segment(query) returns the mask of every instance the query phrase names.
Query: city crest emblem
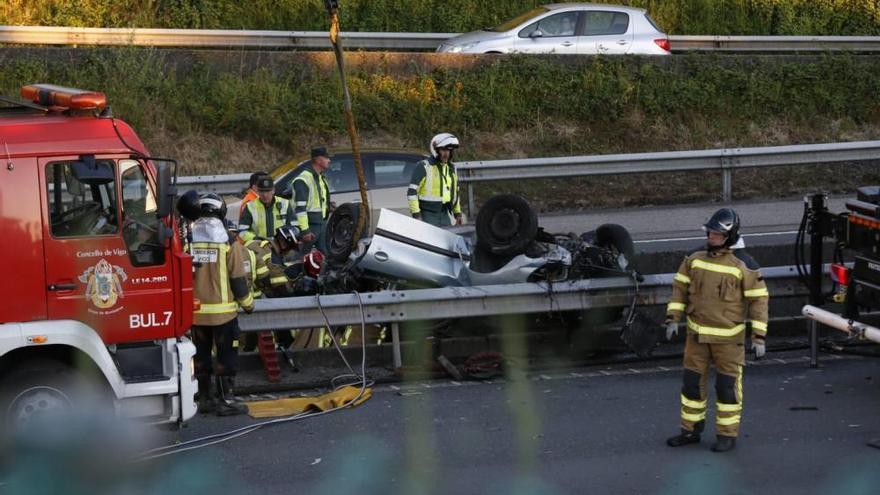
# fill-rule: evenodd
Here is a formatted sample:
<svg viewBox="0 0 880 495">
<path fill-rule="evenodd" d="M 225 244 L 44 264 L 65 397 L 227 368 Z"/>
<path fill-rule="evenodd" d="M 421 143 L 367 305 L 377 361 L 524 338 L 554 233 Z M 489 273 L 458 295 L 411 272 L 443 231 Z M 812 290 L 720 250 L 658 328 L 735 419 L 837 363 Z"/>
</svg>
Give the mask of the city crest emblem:
<svg viewBox="0 0 880 495">
<path fill-rule="evenodd" d="M 93 267 L 90 267 L 86 270 L 78 277 L 81 282 L 86 284 L 85 297 L 90 300 L 94 306 L 101 309 L 105 309 L 113 307 L 116 303 L 119 297 L 123 296 L 122 284 L 127 278 L 127 276 L 121 267 L 112 265 L 103 258 Z"/>
</svg>

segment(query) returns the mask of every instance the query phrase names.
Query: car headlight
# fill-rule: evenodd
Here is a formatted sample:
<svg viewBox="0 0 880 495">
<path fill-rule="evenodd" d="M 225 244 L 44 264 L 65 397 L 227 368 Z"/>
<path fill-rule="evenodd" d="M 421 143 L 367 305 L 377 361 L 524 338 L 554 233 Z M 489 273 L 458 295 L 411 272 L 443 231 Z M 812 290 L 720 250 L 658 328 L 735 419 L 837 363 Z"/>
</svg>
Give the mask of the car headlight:
<svg viewBox="0 0 880 495">
<path fill-rule="evenodd" d="M 475 43 L 470 43 L 459 45 L 454 45 L 449 47 L 447 51 L 449 53 L 460 53 L 469 50 L 479 43 L 473 42 Z"/>
</svg>

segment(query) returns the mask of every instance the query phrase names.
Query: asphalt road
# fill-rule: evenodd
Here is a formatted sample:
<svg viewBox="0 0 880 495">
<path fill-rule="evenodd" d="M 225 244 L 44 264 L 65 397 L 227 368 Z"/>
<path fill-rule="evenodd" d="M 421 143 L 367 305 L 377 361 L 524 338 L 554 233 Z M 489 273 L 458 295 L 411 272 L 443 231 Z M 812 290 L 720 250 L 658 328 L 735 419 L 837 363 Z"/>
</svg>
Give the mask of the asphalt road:
<svg viewBox="0 0 880 495">
<path fill-rule="evenodd" d="M 649 252 L 685 249 L 706 238 L 701 228 L 711 214 L 721 207 L 729 206 L 735 209 L 741 218 L 746 245 L 759 245 L 792 244 L 803 213 L 804 204 L 802 197 L 779 201 L 747 201 L 724 204 L 716 203 L 676 206 L 648 207 L 593 211 L 574 214 L 541 216 L 539 224 L 547 230 L 553 232 L 582 232 L 594 229 L 604 223 L 614 223 L 622 225 L 630 231 L 638 250 Z M 829 197 L 829 210 L 833 212 L 845 212 L 845 202 L 851 196 Z"/>
<path fill-rule="evenodd" d="M 875 493 L 880 483 L 880 451 L 866 446 L 867 440 L 880 437 L 879 363 L 876 358 L 825 356 L 823 369 L 808 369 L 803 351 L 773 355 L 746 370 L 743 432 L 735 451 L 721 455 L 708 451 L 713 435 L 707 434 L 701 444 L 674 449 L 665 446 L 664 438 L 677 432 L 680 371 L 675 362 L 579 369 L 528 375 L 525 379 L 459 383 L 444 381 L 377 386 L 371 399 L 359 407 L 293 423 L 269 426 L 230 441 L 153 461 L 125 474 L 131 493 L 316 494 L 558 494 L 837 493 L 842 495 Z M 56 470 L 44 459 L 33 471 L 41 484 L 50 476 L 69 476 L 58 484 L 74 494 L 82 478 L 90 479 L 90 494 L 121 493 L 111 479 L 100 477 L 109 448 L 98 448 L 94 460 L 102 469 Z M 199 416 L 180 432 L 163 432 L 148 440 L 154 445 L 185 441 L 257 422 L 247 417 L 224 418 Z M 93 489 L 104 478 L 108 490 Z M 13 475 L 7 489 L 17 486 Z M 88 465 L 89 456 L 77 462 Z"/>
</svg>

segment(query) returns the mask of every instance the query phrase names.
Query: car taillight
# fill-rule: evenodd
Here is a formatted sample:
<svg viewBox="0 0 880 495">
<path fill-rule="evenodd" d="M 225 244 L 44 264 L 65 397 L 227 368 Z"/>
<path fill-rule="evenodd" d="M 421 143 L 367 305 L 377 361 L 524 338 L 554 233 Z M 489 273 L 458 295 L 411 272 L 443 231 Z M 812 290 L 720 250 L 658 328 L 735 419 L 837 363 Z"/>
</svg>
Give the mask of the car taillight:
<svg viewBox="0 0 880 495">
<path fill-rule="evenodd" d="M 664 38 L 660 39 L 655 39 L 654 41 L 659 47 L 668 52 L 671 51 L 669 40 L 667 38 Z"/>
<path fill-rule="evenodd" d="M 849 270 L 846 266 L 838 264 L 832 264 L 829 271 L 832 280 L 836 283 L 843 286 L 849 286 L 849 276 L 850 278 Z"/>
</svg>

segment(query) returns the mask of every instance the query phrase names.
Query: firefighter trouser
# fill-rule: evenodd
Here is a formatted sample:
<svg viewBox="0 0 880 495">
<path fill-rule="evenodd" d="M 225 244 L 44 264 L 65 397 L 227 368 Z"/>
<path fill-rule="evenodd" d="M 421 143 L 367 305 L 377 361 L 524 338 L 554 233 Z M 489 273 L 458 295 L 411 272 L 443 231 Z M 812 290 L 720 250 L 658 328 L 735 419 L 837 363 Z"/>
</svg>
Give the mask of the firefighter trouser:
<svg viewBox="0 0 880 495">
<path fill-rule="evenodd" d="M 738 435 L 742 409 L 742 376 L 744 361 L 744 347 L 743 343 L 729 344 L 711 344 L 699 343 L 697 335 L 691 333 L 687 336 L 683 364 L 683 385 L 681 395 L 681 426 L 683 430 L 702 432 L 707 411 L 708 395 L 707 387 L 710 364 L 714 363 L 716 370 L 716 434 L 734 437 Z"/>
<path fill-rule="evenodd" d="M 194 358 L 195 372 L 196 376 L 204 378 L 211 375 L 222 376 L 233 376 L 237 373 L 238 351 L 234 344 L 234 342 L 240 332 L 237 317 L 229 322 L 215 326 L 208 326 L 192 325 L 192 332 L 193 342 L 196 348 L 196 353 Z M 212 361 L 212 350 L 216 346 L 216 367 Z"/>
</svg>

